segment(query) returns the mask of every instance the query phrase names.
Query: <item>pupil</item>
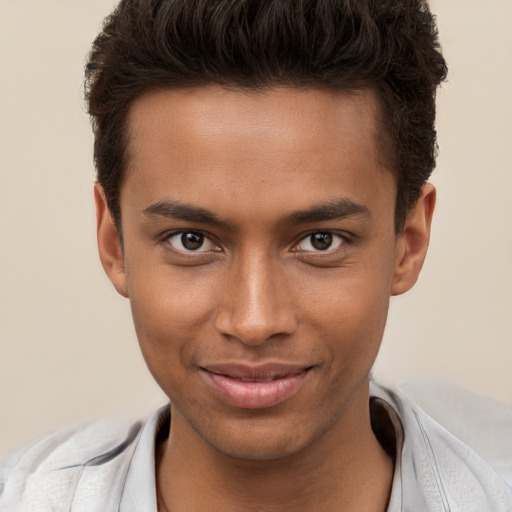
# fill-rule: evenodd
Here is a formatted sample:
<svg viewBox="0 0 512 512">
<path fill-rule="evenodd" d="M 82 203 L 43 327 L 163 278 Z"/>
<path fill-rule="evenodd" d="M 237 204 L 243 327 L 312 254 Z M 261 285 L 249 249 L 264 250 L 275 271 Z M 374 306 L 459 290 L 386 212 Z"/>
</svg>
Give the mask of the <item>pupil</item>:
<svg viewBox="0 0 512 512">
<path fill-rule="evenodd" d="M 332 234 L 328 233 L 317 233 L 311 236 L 311 243 L 314 248 L 318 250 L 325 250 L 329 248 L 332 244 Z"/>
<path fill-rule="evenodd" d="M 181 240 L 184 247 L 189 250 L 196 250 L 202 246 L 204 240 L 204 236 L 200 234 L 196 233 L 188 232 L 190 233 L 182 233 Z"/>
</svg>

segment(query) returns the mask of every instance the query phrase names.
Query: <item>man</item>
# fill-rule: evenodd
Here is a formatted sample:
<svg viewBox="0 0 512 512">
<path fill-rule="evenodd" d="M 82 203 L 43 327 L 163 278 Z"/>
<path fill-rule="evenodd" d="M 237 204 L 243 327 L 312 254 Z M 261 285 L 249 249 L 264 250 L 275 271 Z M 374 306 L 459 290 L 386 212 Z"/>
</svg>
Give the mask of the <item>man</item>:
<svg viewBox="0 0 512 512">
<path fill-rule="evenodd" d="M 470 448 L 439 426 L 403 394 L 370 384 L 369 374 L 382 338 L 390 296 L 404 293 L 414 285 L 426 255 L 436 192 L 427 181 L 435 162 L 435 90 L 447 73 L 431 15 L 423 1 L 164 0 L 122 0 L 96 39 L 87 69 L 87 95 L 95 136 L 97 230 L 101 263 L 117 291 L 130 300 L 137 335 L 148 367 L 171 402 L 143 425 L 94 424 L 54 434 L 9 455 L 3 464 L 1 510 L 248 511 L 310 510 L 319 511 L 504 511 L 512 509 L 511 490 L 498 473 Z"/>
</svg>

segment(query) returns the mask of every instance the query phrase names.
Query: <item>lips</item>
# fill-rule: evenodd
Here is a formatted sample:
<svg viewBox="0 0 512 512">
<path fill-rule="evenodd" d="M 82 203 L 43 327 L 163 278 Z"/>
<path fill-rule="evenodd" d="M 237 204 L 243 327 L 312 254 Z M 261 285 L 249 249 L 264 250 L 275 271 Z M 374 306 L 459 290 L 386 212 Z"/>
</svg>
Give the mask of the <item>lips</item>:
<svg viewBox="0 0 512 512">
<path fill-rule="evenodd" d="M 277 405 L 289 399 L 299 391 L 307 377 L 311 367 L 306 367 L 302 365 L 294 365 L 270 363 L 265 365 L 255 366 L 249 366 L 241 364 L 222 364 L 208 365 L 201 368 L 201 374 L 209 388 L 222 400 L 231 406 L 248 409 L 263 409 Z"/>
</svg>

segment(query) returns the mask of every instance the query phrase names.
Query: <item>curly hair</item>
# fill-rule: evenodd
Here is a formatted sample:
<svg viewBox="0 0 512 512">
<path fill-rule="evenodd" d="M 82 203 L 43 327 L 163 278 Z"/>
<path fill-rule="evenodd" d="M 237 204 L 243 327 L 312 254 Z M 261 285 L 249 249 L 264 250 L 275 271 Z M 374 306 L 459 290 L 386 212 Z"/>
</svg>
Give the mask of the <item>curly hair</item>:
<svg viewBox="0 0 512 512">
<path fill-rule="evenodd" d="M 407 213 L 415 203 L 435 166 L 437 148 L 435 125 L 435 99 L 437 87 L 446 78 L 447 68 L 440 48 L 435 20 L 425 0 L 121 0 L 114 12 L 106 18 L 101 32 L 94 41 L 86 68 L 85 93 L 95 138 L 94 157 L 98 181 L 104 189 L 111 214 L 119 231 L 121 227 L 119 195 L 127 157 L 127 116 L 134 100 L 150 90 L 195 87 L 210 84 L 228 85 L 243 88 L 264 89 L 282 85 L 348 91 L 372 88 L 379 99 L 382 146 L 397 183 L 395 229 L 402 230 Z"/>
</svg>

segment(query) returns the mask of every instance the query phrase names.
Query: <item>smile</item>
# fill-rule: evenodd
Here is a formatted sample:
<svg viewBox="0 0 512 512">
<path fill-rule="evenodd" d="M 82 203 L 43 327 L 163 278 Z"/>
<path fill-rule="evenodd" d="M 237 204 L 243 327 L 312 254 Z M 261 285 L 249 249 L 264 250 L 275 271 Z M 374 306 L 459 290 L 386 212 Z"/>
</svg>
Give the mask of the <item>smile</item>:
<svg viewBox="0 0 512 512">
<path fill-rule="evenodd" d="M 201 368 L 201 373 L 207 385 L 221 400 L 234 407 L 249 409 L 263 409 L 277 405 L 289 399 L 297 393 L 302 386 L 308 374 L 311 367 L 280 365 L 272 364 L 256 367 L 232 364 L 225 365 L 214 365 Z"/>
</svg>

